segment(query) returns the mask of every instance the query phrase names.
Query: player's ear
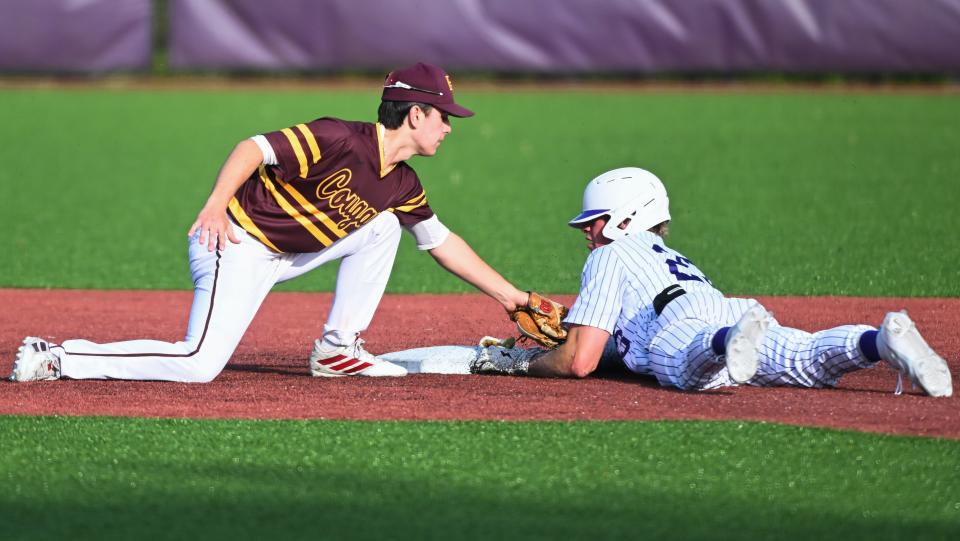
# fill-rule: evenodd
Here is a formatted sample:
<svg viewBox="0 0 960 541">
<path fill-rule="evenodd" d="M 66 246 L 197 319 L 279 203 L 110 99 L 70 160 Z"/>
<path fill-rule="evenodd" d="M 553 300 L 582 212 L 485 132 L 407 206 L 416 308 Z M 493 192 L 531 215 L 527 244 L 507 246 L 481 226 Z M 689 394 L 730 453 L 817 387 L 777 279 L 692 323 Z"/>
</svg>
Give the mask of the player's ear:
<svg viewBox="0 0 960 541">
<path fill-rule="evenodd" d="M 419 105 L 414 105 L 408 110 L 407 117 L 407 121 L 411 129 L 417 129 L 421 122 L 424 116 L 423 110 L 421 109 Z"/>
</svg>

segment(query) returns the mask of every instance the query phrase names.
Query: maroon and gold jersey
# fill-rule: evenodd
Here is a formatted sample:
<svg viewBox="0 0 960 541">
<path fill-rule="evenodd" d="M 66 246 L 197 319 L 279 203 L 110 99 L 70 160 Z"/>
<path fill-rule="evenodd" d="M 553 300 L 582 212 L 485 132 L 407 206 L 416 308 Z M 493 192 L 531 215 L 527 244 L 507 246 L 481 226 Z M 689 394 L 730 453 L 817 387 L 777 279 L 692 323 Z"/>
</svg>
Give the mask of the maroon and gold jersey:
<svg viewBox="0 0 960 541">
<path fill-rule="evenodd" d="M 311 252 L 320 251 L 359 228 L 382 212 L 394 212 L 403 226 L 410 226 L 433 216 L 420 181 L 413 169 L 403 162 L 384 170 L 382 143 L 378 124 L 345 121 L 333 118 L 322 118 L 264 135 L 276 155 L 277 165 L 262 165 L 239 189 L 229 205 L 229 213 L 239 225 L 276 252 Z"/>
</svg>

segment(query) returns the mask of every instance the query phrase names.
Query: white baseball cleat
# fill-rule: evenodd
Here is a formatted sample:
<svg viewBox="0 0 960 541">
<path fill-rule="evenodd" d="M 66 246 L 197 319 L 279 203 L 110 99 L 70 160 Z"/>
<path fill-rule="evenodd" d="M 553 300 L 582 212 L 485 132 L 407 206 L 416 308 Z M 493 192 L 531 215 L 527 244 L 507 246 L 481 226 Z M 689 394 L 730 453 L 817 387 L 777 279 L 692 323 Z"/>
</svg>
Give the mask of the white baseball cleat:
<svg viewBox="0 0 960 541">
<path fill-rule="evenodd" d="M 880 357 L 886 361 L 902 375 L 907 375 L 913 383 L 919 386 L 929 395 L 935 397 L 948 397 L 952 395 L 952 380 L 948 365 L 924 340 L 913 322 L 905 312 L 891 312 L 886 315 L 877 335 L 877 346 Z M 901 382 L 898 378 L 897 395 L 902 389 Z"/>
<path fill-rule="evenodd" d="M 759 367 L 759 348 L 771 321 L 769 313 L 761 305 L 756 304 L 744 313 L 738 322 L 730 328 L 726 337 L 726 365 L 731 378 L 738 383 L 744 383 L 754 377 Z"/>
<path fill-rule="evenodd" d="M 45 340 L 35 337 L 26 337 L 23 341 L 23 345 L 19 347 L 10 380 L 17 382 L 51 380 L 56 380 L 60 378 L 60 358 L 51 351 L 51 344 Z"/>
<path fill-rule="evenodd" d="M 377 357 L 366 351 L 363 347 L 364 340 L 357 338 L 354 343 L 348 346 L 333 346 L 326 344 L 320 339 L 315 340 L 314 346 L 309 359 L 312 376 L 319 377 L 363 376 L 372 377 L 396 377 L 408 375 L 406 369 Z"/>
</svg>

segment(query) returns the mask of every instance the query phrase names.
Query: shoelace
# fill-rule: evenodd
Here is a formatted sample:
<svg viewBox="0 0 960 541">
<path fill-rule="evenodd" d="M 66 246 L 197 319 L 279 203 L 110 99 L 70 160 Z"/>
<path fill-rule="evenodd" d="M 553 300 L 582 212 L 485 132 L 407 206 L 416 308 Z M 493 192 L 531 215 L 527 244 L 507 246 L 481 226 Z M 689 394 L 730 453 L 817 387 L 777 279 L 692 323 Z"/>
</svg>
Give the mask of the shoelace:
<svg viewBox="0 0 960 541">
<path fill-rule="evenodd" d="M 897 371 L 897 383 L 894 394 L 897 396 L 901 395 L 903 391 L 903 382 L 902 382 L 904 371 L 909 371 L 908 366 L 902 364 L 899 360 L 896 362 L 892 362 L 888 360 L 888 361 Z M 912 374 L 908 374 L 911 381 L 911 389 L 916 391 L 917 387 L 914 375 Z M 906 314 L 905 309 L 902 313 Z"/>
<path fill-rule="evenodd" d="M 354 358 L 359 359 L 368 360 L 363 357 L 363 355 L 373 356 L 368 352 L 367 352 L 363 346 L 365 342 L 364 340 L 358 337 L 354 343 L 352 348 L 352 354 Z"/>
<path fill-rule="evenodd" d="M 899 371 L 897 373 L 898 378 L 894 395 L 898 396 L 902 394 L 903 388 L 902 380 L 903 373 Z M 915 382 L 914 383 L 911 378 L 911 390 L 916 390 L 917 386 Z"/>
</svg>

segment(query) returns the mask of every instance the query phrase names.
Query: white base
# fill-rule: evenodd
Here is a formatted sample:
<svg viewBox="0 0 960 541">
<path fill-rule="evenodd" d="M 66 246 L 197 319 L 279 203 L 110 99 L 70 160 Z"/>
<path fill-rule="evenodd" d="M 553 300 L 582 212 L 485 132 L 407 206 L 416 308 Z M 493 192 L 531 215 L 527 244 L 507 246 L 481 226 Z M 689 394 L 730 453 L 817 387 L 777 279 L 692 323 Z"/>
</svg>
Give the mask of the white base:
<svg viewBox="0 0 960 541">
<path fill-rule="evenodd" d="M 420 373 L 445 374 L 470 374 L 469 365 L 478 355 L 482 348 L 478 346 L 451 346 L 453 345 L 418 348 L 377 355 L 382 359 L 403 367 L 411 374 Z"/>
<path fill-rule="evenodd" d="M 448 345 L 412 349 L 376 355 L 382 359 L 403 367 L 411 374 L 420 373 L 445 374 L 470 374 L 469 366 L 472 361 L 476 359 L 483 348 L 479 346 L 468 346 Z M 606 345 L 600 362 L 605 365 L 611 363 L 622 366 L 623 361 L 618 355 L 612 336 Z"/>
</svg>

